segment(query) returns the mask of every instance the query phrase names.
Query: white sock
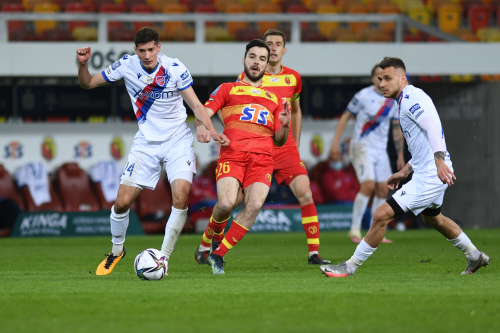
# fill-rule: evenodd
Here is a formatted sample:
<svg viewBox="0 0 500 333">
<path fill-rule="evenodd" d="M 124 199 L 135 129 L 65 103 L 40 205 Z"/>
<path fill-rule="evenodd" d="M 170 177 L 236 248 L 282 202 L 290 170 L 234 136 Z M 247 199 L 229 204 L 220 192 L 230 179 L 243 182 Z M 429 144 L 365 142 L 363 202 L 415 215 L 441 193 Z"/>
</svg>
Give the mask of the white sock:
<svg viewBox="0 0 500 333">
<path fill-rule="evenodd" d="M 353 211 L 351 228 L 351 232 L 359 234 L 360 232 L 362 219 L 367 206 L 368 202 L 370 198 L 369 197 L 364 195 L 360 192 L 356 195 L 353 206 Z"/>
<path fill-rule="evenodd" d="M 172 207 L 172 211 L 167 223 L 165 230 L 165 235 L 163 243 L 161 248 L 161 252 L 165 255 L 168 260 L 174 248 L 178 238 L 183 228 L 187 218 L 188 209 L 182 210 Z"/>
<path fill-rule="evenodd" d="M 375 196 L 374 197 L 371 208 L 371 218 L 370 225 L 371 225 L 373 221 L 373 217 L 375 213 L 377 208 L 385 202 L 387 200 L 384 198 L 382 198 Z"/>
<path fill-rule="evenodd" d="M 366 243 L 363 237 L 363 239 L 357 246 L 353 256 L 347 261 L 346 262 L 349 271 L 352 273 L 366 260 L 367 260 L 369 256 L 373 254 L 373 252 L 378 248 L 373 248 Z"/>
<path fill-rule="evenodd" d="M 457 238 L 453 239 L 448 239 L 452 244 L 464 252 L 468 259 L 474 260 L 478 259 L 480 255 L 480 251 L 472 244 L 472 242 L 466 234 L 462 231 L 460 235 Z"/>
<path fill-rule="evenodd" d="M 114 206 L 111 209 L 110 221 L 113 247 L 112 250 L 113 255 L 118 256 L 122 254 L 123 250 L 123 244 L 125 241 L 126 230 L 127 230 L 129 223 L 129 215 L 130 209 L 126 213 L 120 214 L 115 213 Z"/>
<path fill-rule="evenodd" d="M 309 259 L 312 255 L 316 254 L 317 255 L 320 253 L 317 251 L 310 251 L 309 254 Z"/>
<path fill-rule="evenodd" d="M 210 247 L 207 247 L 200 245 L 198 249 L 201 253 L 202 252 L 210 250 Z"/>
</svg>

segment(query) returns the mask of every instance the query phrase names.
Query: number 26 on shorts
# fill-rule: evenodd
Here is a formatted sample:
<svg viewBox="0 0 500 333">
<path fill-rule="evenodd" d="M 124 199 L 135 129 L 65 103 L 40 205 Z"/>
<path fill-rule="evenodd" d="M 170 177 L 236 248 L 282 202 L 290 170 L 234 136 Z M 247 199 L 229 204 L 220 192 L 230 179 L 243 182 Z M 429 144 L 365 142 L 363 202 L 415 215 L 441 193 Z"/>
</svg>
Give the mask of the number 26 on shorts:
<svg viewBox="0 0 500 333">
<path fill-rule="evenodd" d="M 218 171 L 216 170 L 217 177 L 221 176 L 223 173 L 226 174 L 230 172 L 230 168 L 229 161 L 227 161 L 223 163 L 219 163 L 218 170 Z"/>
<path fill-rule="evenodd" d="M 127 162 L 127 164 L 125 168 L 124 169 L 123 175 L 125 175 L 128 171 L 129 175 L 127 176 L 131 177 L 133 171 L 135 166 L 135 163 L 134 163 L 129 166 L 129 162 Z"/>
</svg>

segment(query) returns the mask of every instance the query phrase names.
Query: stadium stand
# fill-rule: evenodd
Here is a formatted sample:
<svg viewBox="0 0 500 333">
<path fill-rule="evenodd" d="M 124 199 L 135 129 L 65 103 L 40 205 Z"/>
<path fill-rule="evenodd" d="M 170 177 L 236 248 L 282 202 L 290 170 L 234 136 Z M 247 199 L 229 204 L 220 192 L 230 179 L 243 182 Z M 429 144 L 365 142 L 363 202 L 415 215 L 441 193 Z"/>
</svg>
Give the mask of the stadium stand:
<svg viewBox="0 0 500 333">
<path fill-rule="evenodd" d="M 51 197 L 51 201 L 46 203 L 41 204 L 40 206 L 36 206 L 30 192 L 28 187 L 24 186 L 20 188 L 20 192 L 24 206 L 26 211 L 31 212 L 46 211 L 50 211 L 63 212 L 64 210 L 61 200 L 56 192 L 52 183 L 49 176 L 47 175 L 49 178 L 49 192 Z"/>
<path fill-rule="evenodd" d="M 167 219 L 171 212 L 172 202 L 172 197 L 170 187 L 162 175 L 154 190 L 144 189 L 137 198 L 136 203 L 137 207 L 136 212 L 141 221 L 143 228 L 146 233 L 151 233 L 162 232 L 165 227 Z"/>
<path fill-rule="evenodd" d="M 23 209 L 25 208 L 15 188 L 13 180 L 9 173 L 5 170 L 4 166 L 0 164 L 0 198 L 5 199 L 10 199 L 14 200 L 17 205 Z"/>
<path fill-rule="evenodd" d="M 71 212 L 72 211 L 97 211 L 100 207 L 91 188 L 87 174 L 75 163 L 66 163 L 57 170 L 55 175 L 56 187 L 61 197 L 65 211 Z"/>
</svg>

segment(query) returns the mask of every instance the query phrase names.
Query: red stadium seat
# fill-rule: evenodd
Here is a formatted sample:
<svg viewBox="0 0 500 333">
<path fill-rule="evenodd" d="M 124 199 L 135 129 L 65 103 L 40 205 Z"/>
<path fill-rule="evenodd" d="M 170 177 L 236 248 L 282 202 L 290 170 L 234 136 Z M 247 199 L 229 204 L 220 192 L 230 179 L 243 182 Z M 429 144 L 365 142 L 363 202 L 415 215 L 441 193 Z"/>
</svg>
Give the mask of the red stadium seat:
<svg viewBox="0 0 500 333">
<path fill-rule="evenodd" d="M 131 11 L 133 7 L 137 6 L 138 5 L 144 5 L 148 3 L 144 0 L 124 0 L 122 1 L 121 2 L 122 7 L 123 5 L 125 11 Z M 153 10 L 154 12 L 154 9 Z"/>
<path fill-rule="evenodd" d="M 63 212 L 64 210 L 63 206 L 60 199 L 53 186 L 49 178 L 49 192 L 51 197 L 51 201 L 40 205 L 41 206 L 37 206 L 34 202 L 28 187 L 24 185 L 20 190 L 21 196 L 26 209 L 29 212 L 46 211 L 50 211 Z"/>
<path fill-rule="evenodd" d="M 23 209 L 24 207 L 15 188 L 14 183 L 9 173 L 5 170 L 4 166 L 0 164 L 0 198 L 5 199 L 9 198 L 13 200 Z"/>
<path fill-rule="evenodd" d="M 171 212 L 172 203 L 172 199 L 170 187 L 164 180 L 162 176 L 157 184 L 155 190 L 144 189 L 139 195 L 136 200 L 137 207 L 136 212 L 141 220 L 141 224 L 146 233 L 155 233 L 164 230 L 166 223 Z"/>
<path fill-rule="evenodd" d="M 424 42 L 424 38 L 422 34 L 420 33 L 415 34 L 411 33 L 405 33 L 403 36 L 403 42 Z"/>
<path fill-rule="evenodd" d="M 41 39 L 34 31 L 27 29 L 22 28 L 24 29 L 17 29 L 9 33 L 9 40 L 14 41 L 40 41 Z"/>
<path fill-rule="evenodd" d="M 247 28 L 243 29 L 240 29 L 236 31 L 236 37 L 238 41 L 247 42 L 248 42 L 254 39 L 261 39 L 262 35 L 257 31 L 253 29 Z"/>
<path fill-rule="evenodd" d="M 47 41 L 73 41 L 74 39 L 72 35 L 69 31 L 61 29 L 47 29 L 49 30 L 44 30 L 41 34 L 42 40 Z"/>
<path fill-rule="evenodd" d="M 470 28 L 473 33 L 476 33 L 479 28 L 487 28 L 489 25 L 489 11 L 487 7 L 481 4 L 474 4 L 469 7 L 467 11 L 467 18 Z"/>
<path fill-rule="evenodd" d="M 66 163 L 56 171 L 56 187 L 61 196 L 65 212 L 66 211 L 95 211 L 99 210 L 99 205 L 90 186 L 88 177 L 84 170 L 80 169 L 76 163 Z"/>
<path fill-rule="evenodd" d="M 123 13 L 125 8 L 121 5 L 108 3 L 110 4 L 104 4 L 100 6 L 99 11 L 99 12 L 109 14 L 116 14 Z M 108 28 L 109 30 L 122 28 L 122 22 L 109 22 L 108 24 Z"/>
<path fill-rule="evenodd" d="M 134 40 L 135 34 L 133 31 L 128 30 L 121 28 L 120 29 L 116 29 L 110 30 L 108 36 L 110 41 L 116 41 L 129 42 Z"/>
<path fill-rule="evenodd" d="M 212 14 L 217 12 L 217 9 L 213 4 L 209 3 L 202 3 L 204 4 L 199 4 L 194 8 L 193 12 L 198 13 Z"/>
<path fill-rule="evenodd" d="M 12 12 L 10 13 L 19 12 L 24 12 L 24 8 L 22 4 L 18 3 L 11 3 L 7 4 L 7 3 L 2 5 L 1 10 L 3 12 Z M 24 21 L 9 21 L 8 24 L 8 31 L 10 32 L 17 29 L 23 29 L 24 27 Z"/>
<path fill-rule="evenodd" d="M 67 4 L 64 8 L 65 8 L 66 13 L 86 13 L 90 11 L 90 8 L 88 4 L 84 3 L 73 3 L 75 2 Z M 69 21 L 68 23 L 67 21 L 68 28 L 72 33 L 76 28 L 83 27 L 87 27 L 89 22 L 85 21 Z"/>
<path fill-rule="evenodd" d="M 301 37 L 302 41 L 305 42 L 324 42 L 329 40 L 322 34 L 317 30 L 309 29 L 304 29 L 306 30 L 302 30 Z"/>
<path fill-rule="evenodd" d="M 151 5 L 147 4 L 135 4 L 131 9 L 131 13 L 142 14 L 150 14 L 154 13 L 154 9 Z M 133 28 L 136 32 L 145 27 L 149 27 L 153 26 L 153 22 L 149 22 L 143 21 L 145 22 L 134 22 L 133 24 Z"/>
</svg>

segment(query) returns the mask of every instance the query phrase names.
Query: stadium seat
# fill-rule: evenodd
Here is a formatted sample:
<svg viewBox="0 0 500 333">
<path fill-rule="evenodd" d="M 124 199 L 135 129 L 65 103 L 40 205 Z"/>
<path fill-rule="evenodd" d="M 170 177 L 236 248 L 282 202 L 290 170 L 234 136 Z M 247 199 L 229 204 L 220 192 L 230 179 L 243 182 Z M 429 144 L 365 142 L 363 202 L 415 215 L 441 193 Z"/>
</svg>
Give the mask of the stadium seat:
<svg viewBox="0 0 500 333">
<path fill-rule="evenodd" d="M 339 24 L 339 22 L 317 22 L 317 25 L 318 29 L 325 37 L 329 38 L 331 31 L 332 31 L 338 28 Z M 330 4 L 320 4 L 316 9 L 316 13 L 319 14 L 325 14 L 325 15 L 338 13 L 338 8 Z"/>
<path fill-rule="evenodd" d="M 232 22 L 226 22 L 226 25 L 230 33 L 234 36 L 236 36 L 238 30 L 245 29 L 248 27 L 248 22 L 242 21 L 234 21 Z M 227 4 L 223 7 L 223 11 L 228 14 L 241 14 L 245 13 L 245 10 L 244 6 L 238 3 L 225 3 Z"/>
<path fill-rule="evenodd" d="M 347 12 L 350 14 L 365 14 L 369 13 L 365 5 L 360 3 L 361 4 L 353 4 L 349 6 Z M 349 24 L 350 28 L 355 34 L 359 32 L 361 30 L 365 29 L 369 27 L 369 22 L 350 22 Z"/>
<path fill-rule="evenodd" d="M 317 12 L 317 9 L 321 6 L 328 6 L 332 5 L 332 2 L 328 0 L 304 0 L 303 2 L 308 9 L 313 12 Z"/>
<path fill-rule="evenodd" d="M 453 5 L 453 2 L 450 0 L 428 0 L 427 4 L 426 4 L 428 8 L 432 13 L 437 14 L 440 7 L 449 5 Z"/>
<path fill-rule="evenodd" d="M 120 28 L 122 29 L 116 29 L 110 30 L 108 35 L 110 41 L 115 41 L 128 42 L 133 41 L 135 36 L 135 32 L 126 29 Z"/>
<path fill-rule="evenodd" d="M 18 3 L 6 3 L 1 6 L 1 12 L 5 13 L 7 12 L 14 13 L 18 12 L 22 12 L 24 11 L 24 7 L 22 4 Z M 24 27 L 24 21 L 8 21 L 8 31 L 10 32 L 17 29 L 23 29 Z"/>
<path fill-rule="evenodd" d="M 482 81 L 489 82 L 496 81 L 500 81 L 500 75 L 481 75 L 481 77 L 480 77 Z"/>
<path fill-rule="evenodd" d="M 259 14 L 269 14 L 278 13 L 280 9 L 276 4 L 263 2 L 258 4 L 255 9 L 255 12 Z M 259 33 L 263 35 L 267 30 L 272 29 L 277 29 L 279 24 L 278 22 L 257 22 L 257 25 Z"/>
<path fill-rule="evenodd" d="M 461 7 L 454 5 L 441 5 L 438 10 L 438 25 L 440 29 L 444 32 L 449 33 L 456 30 L 460 28 L 461 18 Z"/>
<path fill-rule="evenodd" d="M 90 8 L 88 4 L 84 3 L 74 3 L 74 2 L 66 5 L 64 8 L 67 13 L 86 13 L 90 11 Z M 89 22 L 85 21 L 68 21 L 67 24 L 68 28 L 72 33 L 76 28 L 81 27 L 87 27 Z"/>
<path fill-rule="evenodd" d="M 481 4 L 475 4 L 470 6 L 467 10 L 467 17 L 468 23 L 472 32 L 476 33 L 477 29 L 482 28 L 487 28 L 489 25 L 489 12 L 488 7 Z"/>
<path fill-rule="evenodd" d="M 23 0 L 22 3 L 26 11 L 30 12 L 33 11 L 35 6 L 39 4 L 48 4 L 51 2 L 48 0 Z"/>
<path fill-rule="evenodd" d="M 403 42 L 424 42 L 424 37 L 420 32 L 419 34 L 418 30 L 416 34 L 410 33 L 405 33 L 403 36 Z"/>
<path fill-rule="evenodd" d="M 363 29 L 358 32 L 357 34 L 358 38 L 362 41 L 369 42 L 389 42 L 393 41 L 393 40 L 392 36 L 378 29 L 372 28 L 366 28 L 368 29 Z"/>
<path fill-rule="evenodd" d="M 75 28 L 72 32 L 73 38 L 78 41 L 97 41 L 97 38 L 98 34 L 97 29 L 92 27 L 78 27 L 80 28 Z"/>
<path fill-rule="evenodd" d="M 235 40 L 235 39 L 231 33 L 226 29 L 222 27 L 210 27 L 206 28 L 206 41 L 213 42 L 231 42 Z"/>
<path fill-rule="evenodd" d="M 36 13 L 54 13 L 59 11 L 59 6 L 58 6 L 54 4 L 46 3 L 42 3 L 44 4 L 38 4 L 34 7 L 33 11 Z M 35 24 L 35 32 L 39 34 L 43 31 L 49 29 L 55 29 L 57 26 L 57 21 L 35 21 L 34 26 Z"/>
<path fill-rule="evenodd" d="M 61 197 L 65 211 L 95 211 L 99 210 L 99 206 L 94 194 L 90 187 L 88 175 L 75 163 L 66 163 L 59 168 L 56 172 L 56 187 Z"/>
<path fill-rule="evenodd" d="M 228 5 L 239 5 L 243 6 L 236 0 L 217 0 L 213 1 L 214 6 L 216 7 L 219 12 L 225 12 Z"/>
<path fill-rule="evenodd" d="M 458 30 L 451 32 L 451 34 L 465 41 L 474 42 L 478 42 L 479 40 L 479 38 L 469 30 L 467 29 L 458 29 Z"/>
<path fill-rule="evenodd" d="M 73 41 L 74 39 L 71 32 L 67 30 L 61 29 L 56 29 L 58 28 L 54 29 L 49 29 L 42 31 L 41 36 L 43 41 Z"/>
<path fill-rule="evenodd" d="M 358 36 L 350 30 L 346 29 L 335 29 L 337 30 L 332 30 L 330 34 L 329 39 L 332 40 L 339 42 L 358 42 L 359 40 Z"/>
<path fill-rule="evenodd" d="M 9 198 L 13 200 L 22 208 L 20 209 L 24 209 L 24 205 L 20 199 L 18 194 L 16 191 L 13 180 L 9 173 L 7 171 L 1 163 L 0 165 L 0 198 L 5 199 Z"/>
<path fill-rule="evenodd" d="M 138 5 L 146 5 L 151 6 L 144 0 L 123 0 L 118 2 L 123 6 L 125 11 L 130 12 L 132 11 L 132 8 Z M 153 10 L 154 12 L 154 9 Z"/>
<path fill-rule="evenodd" d="M 162 12 L 163 8 L 167 5 L 172 4 L 178 4 L 180 3 L 176 0 L 148 0 L 147 2 L 151 5 L 152 5 L 156 12 Z"/>
<path fill-rule="evenodd" d="M 269 0 L 247 0 L 241 3 L 245 6 L 245 10 L 248 12 L 255 12 L 257 8 L 260 4 L 268 4 L 269 2 Z"/>
<path fill-rule="evenodd" d="M 317 30 L 308 28 L 310 29 L 303 29 L 301 32 L 301 40 L 304 42 L 324 42 L 328 41 L 328 38 L 326 37 L 321 33 Z"/>
<path fill-rule="evenodd" d="M 41 41 L 41 38 L 33 31 L 32 30 L 23 28 L 24 29 L 17 29 L 11 32 L 9 32 L 9 40 L 14 41 Z"/>
<path fill-rule="evenodd" d="M 165 33 L 165 37 L 169 40 L 174 39 L 174 31 L 177 29 L 184 29 L 186 24 L 184 21 L 174 21 L 170 22 L 164 22 Z M 187 11 L 187 7 L 178 3 L 171 3 L 165 5 L 162 10 L 163 13 L 168 14 L 181 14 Z"/>
<path fill-rule="evenodd" d="M 20 189 L 21 197 L 25 207 L 26 211 L 30 212 L 45 211 L 50 211 L 63 212 L 64 210 L 61 200 L 55 190 L 50 179 L 49 180 L 49 190 L 51 201 L 46 203 L 41 204 L 40 206 L 36 206 L 30 192 L 28 187 L 24 186 Z"/>
<path fill-rule="evenodd" d="M 133 5 L 130 11 L 131 13 L 140 14 L 150 14 L 154 13 L 154 9 L 151 5 L 147 4 L 135 4 L 137 5 Z M 135 32 L 136 32 L 145 27 L 151 27 L 153 26 L 153 22 L 134 22 L 133 24 L 133 28 Z"/>
<path fill-rule="evenodd" d="M 383 3 L 379 5 L 378 5 L 376 10 L 378 14 L 399 14 L 399 9 L 394 5 L 390 3 Z M 380 23 L 379 24 L 380 30 L 386 33 L 393 33 L 397 24 L 394 22 L 382 22 Z"/>
<path fill-rule="evenodd" d="M 407 13 L 410 18 L 418 22 L 426 25 L 430 25 L 431 19 L 431 17 L 429 9 L 425 7 L 421 6 L 419 7 L 414 7 L 407 10 Z M 414 28 L 409 28 L 412 33 L 412 34 L 416 35 L 420 32 L 418 30 Z"/>
<path fill-rule="evenodd" d="M 139 195 L 136 200 L 136 212 L 146 233 L 154 233 L 164 229 L 172 208 L 172 197 L 170 187 L 167 182 L 165 182 L 162 174 L 154 190 L 144 189 Z"/>
<path fill-rule="evenodd" d="M 257 31 L 253 29 L 247 28 L 243 29 L 240 29 L 236 31 L 236 35 L 235 36 L 238 41 L 247 42 L 248 42 L 254 39 L 261 39 L 262 35 Z"/>
<path fill-rule="evenodd" d="M 124 9 L 124 7 L 118 4 L 106 3 L 107 4 L 103 4 L 99 7 L 99 11 L 100 13 L 109 14 L 118 14 L 123 13 Z M 122 22 L 109 22 L 108 24 L 108 28 L 109 30 L 122 28 Z"/>
<path fill-rule="evenodd" d="M 496 28 L 479 28 L 476 33 L 478 38 L 481 40 L 479 41 L 487 42 L 491 42 L 500 41 L 500 30 Z"/>
<path fill-rule="evenodd" d="M 184 26 L 186 27 L 181 27 L 174 29 L 173 34 L 173 41 L 184 42 L 193 42 L 195 39 L 195 33 L 194 29 Z"/>
</svg>

